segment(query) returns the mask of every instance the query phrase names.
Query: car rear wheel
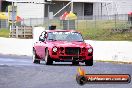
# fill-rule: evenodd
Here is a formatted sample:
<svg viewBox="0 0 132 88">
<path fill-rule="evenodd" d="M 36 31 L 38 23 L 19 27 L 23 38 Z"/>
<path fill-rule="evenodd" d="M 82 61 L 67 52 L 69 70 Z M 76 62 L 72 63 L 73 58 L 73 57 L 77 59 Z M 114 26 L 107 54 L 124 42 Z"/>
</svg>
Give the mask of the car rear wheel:
<svg viewBox="0 0 132 88">
<path fill-rule="evenodd" d="M 92 66 L 93 64 L 93 59 L 89 59 L 91 60 L 86 60 L 85 63 L 86 66 Z"/>
<path fill-rule="evenodd" d="M 75 61 L 74 62 L 73 60 L 72 65 L 79 65 L 79 62 Z"/>
<path fill-rule="evenodd" d="M 50 58 L 48 49 L 46 49 L 45 54 L 45 61 L 46 65 L 52 65 L 53 64 L 53 60 Z"/>
<path fill-rule="evenodd" d="M 33 48 L 33 55 L 32 60 L 33 58 L 33 63 L 38 64 L 40 64 L 40 60 L 38 60 L 37 61 L 36 52 Z"/>
</svg>

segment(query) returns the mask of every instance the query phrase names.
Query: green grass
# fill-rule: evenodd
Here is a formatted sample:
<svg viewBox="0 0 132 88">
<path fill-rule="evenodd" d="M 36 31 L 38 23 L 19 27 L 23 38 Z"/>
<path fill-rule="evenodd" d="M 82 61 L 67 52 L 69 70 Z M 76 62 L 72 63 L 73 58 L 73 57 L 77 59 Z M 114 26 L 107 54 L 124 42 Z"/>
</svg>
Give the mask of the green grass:
<svg viewBox="0 0 132 88">
<path fill-rule="evenodd" d="M 81 32 L 84 38 L 84 39 L 97 40 L 101 40 L 105 41 L 107 40 L 120 41 L 124 40 L 122 41 L 126 40 L 124 41 L 132 41 L 132 32 L 116 33 L 112 33 L 111 29 L 125 29 L 130 27 L 130 26 L 127 22 L 123 21 L 117 21 L 116 24 L 114 20 L 106 21 L 101 21 L 85 20 L 79 20 L 77 21 L 76 22 L 76 26 L 77 30 Z M 9 37 L 9 30 L 7 29 L 0 29 L 0 37 Z M 50 20 L 50 24 L 58 26 L 57 27 L 57 29 L 61 29 L 63 28 L 61 23 L 61 25 L 60 26 L 60 21 L 58 20 Z M 48 23 L 47 23 L 43 26 L 46 26 L 48 29 Z"/>
<path fill-rule="evenodd" d="M 125 21 L 116 21 L 115 23 L 115 20 L 104 21 L 98 20 L 99 21 L 89 20 L 77 20 L 76 22 L 76 26 L 77 30 L 81 32 L 84 38 L 84 39 L 99 40 L 104 40 L 102 41 L 109 40 L 113 40 L 118 41 L 125 40 L 132 41 L 132 32 L 130 33 L 113 33 L 112 34 L 111 29 L 116 29 L 114 28 L 121 29 L 129 28 L 131 26 Z M 58 26 L 57 27 L 57 29 L 61 29 L 63 28 L 61 22 L 60 24 L 60 20 L 50 20 L 50 24 Z M 44 25 L 48 28 L 48 22 Z"/>
<path fill-rule="evenodd" d="M 7 29 L 0 29 L 0 37 L 9 37 L 9 30 Z"/>
<path fill-rule="evenodd" d="M 121 41 L 123 40 L 132 41 L 132 32 L 116 33 L 112 33 L 111 29 L 116 29 L 114 28 L 123 29 L 128 28 L 131 26 L 125 23 L 126 22 L 121 22 L 121 21 L 116 23 L 116 26 L 114 21 L 95 21 L 97 22 L 93 21 L 80 21 L 76 24 L 78 24 L 77 28 L 79 32 L 80 31 L 81 32 L 84 38 L 84 39 L 99 40 L 105 40 L 103 41 L 108 40 Z"/>
</svg>

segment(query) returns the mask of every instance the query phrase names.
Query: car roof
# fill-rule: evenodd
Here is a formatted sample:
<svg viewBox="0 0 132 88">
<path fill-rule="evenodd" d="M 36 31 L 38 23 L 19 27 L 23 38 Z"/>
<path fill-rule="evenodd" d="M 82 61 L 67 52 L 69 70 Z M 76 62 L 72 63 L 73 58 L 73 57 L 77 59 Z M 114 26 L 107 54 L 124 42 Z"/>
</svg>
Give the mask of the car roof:
<svg viewBox="0 0 132 88">
<path fill-rule="evenodd" d="M 44 30 L 47 32 L 77 32 L 79 31 L 73 30 L 63 30 L 57 29 L 55 30 Z"/>
</svg>

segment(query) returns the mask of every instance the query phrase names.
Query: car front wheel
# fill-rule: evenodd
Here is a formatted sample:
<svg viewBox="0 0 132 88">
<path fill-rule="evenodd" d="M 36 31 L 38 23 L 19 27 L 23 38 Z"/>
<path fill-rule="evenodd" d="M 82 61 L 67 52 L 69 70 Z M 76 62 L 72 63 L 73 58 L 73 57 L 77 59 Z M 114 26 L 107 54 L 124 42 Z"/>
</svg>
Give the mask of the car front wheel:
<svg viewBox="0 0 132 88">
<path fill-rule="evenodd" d="M 92 66 L 93 64 L 93 59 L 89 59 L 91 60 L 86 60 L 85 63 L 86 66 Z"/>
<path fill-rule="evenodd" d="M 33 63 L 38 64 L 40 64 L 40 60 L 37 60 L 37 58 L 35 50 L 33 48 L 33 55 L 32 60 L 33 58 Z"/>
<path fill-rule="evenodd" d="M 50 58 L 48 49 L 46 49 L 45 54 L 45 61 L 46 65 L 52 65 L 53 64 L 53 60 Z"/>
</svg>

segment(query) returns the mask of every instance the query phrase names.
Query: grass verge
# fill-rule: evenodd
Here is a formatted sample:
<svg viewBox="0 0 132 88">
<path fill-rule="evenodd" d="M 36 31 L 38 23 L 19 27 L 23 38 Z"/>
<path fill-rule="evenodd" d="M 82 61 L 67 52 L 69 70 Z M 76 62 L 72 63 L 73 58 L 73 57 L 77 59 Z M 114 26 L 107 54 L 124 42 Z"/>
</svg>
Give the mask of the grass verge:
<svg viewBox="0 0 132 88">
<path fill-rule="evenodd" d="M 105 41 L 109 40 L 116 41 L 132 41 L 132 32 L 125 32 L 121 33 L 117 32 L 118 33 L 112 33 L 112 30 L 110 30 L 115 28 L 118 29 L 126 29 L 130 27 L 130 25 L 129 25 L 125 22 L 118 22 L 115 26 L 115 22 L 111 21 L 95 21 L 97 22 L 91 21 L 79 21 L 77 25 L 79 26 L 77 26 L 78 32 L 79 30 L 82 34 L 85 40 L 89 39 L 92 40 L 99 40 L 103 41 L 101 40 Z"/>
<path fill-rule="evenodd" d="M 111 29 L 126 29 L 126 28 L 128 29 L 131 25 L 126 21 L 117 21 L 116 24 L 114 20 L 110 20 L 104 21 L 106 20 L 101 21 L 103 20 L 98 21 L 97 19 L 97 21 L 91 20 L 77 20 L 76 22 L 76 26 L 77 30 L 81 32 L 85 40 L 91 39 L 89 40 L 94 40 L 109 41 L 109 40 L 114 41 L 132 41 L 132 31 L 130 32 L 116 33 L 112 33 Z M 0 37 L 9 37 L 9 30 L 7 29 L 0 29 Z M 57 26 L 57 29 L 62 29 L 62 27 L 63 29 L 62 24 L 60 24 L 60 21 L 56 20 L 52 20 L 54 21 L 50 21 L 50 23 Z M 47 25 L 46 27 L 48 27 L 48 24 L 48 23 L 44 25 Z"/>
<path fill-rule="evenodd" d="M 9 32 L 11 32 L 7 29 L 0 29 L 0 37 L 7 37 L 8 39 L 9 36 Z"/>
</svg>

